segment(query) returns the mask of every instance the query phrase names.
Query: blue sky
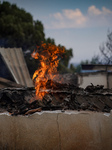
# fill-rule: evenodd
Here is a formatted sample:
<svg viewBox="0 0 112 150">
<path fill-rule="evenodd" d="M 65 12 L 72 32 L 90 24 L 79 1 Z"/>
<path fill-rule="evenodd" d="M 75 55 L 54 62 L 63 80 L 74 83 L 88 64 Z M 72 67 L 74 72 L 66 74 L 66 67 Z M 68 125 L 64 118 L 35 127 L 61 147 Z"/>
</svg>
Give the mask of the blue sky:
<svg viewBox="0 0 112 150">
<path fill-rule="evenodd" d="M 23 8 L 28 12 L 30 12 L 35 20 L 39 20 L 43 23 L 45 31 L 46 37 L 50 37 L 55 39 L 56 44 L 60 44 L 65 46 L 67 48 L 72 48 L 73 50 L 73 54 L 74 56 L 71 61 L 72 62 L 76 63 L 81 61 L 82 60 L 88 59 L 90 60 L 93 56 L 98 54 L 100 53 L 99 48 L 99 47 L 102 43 L 106 41 L 107 37 L 107 32 L 109 28 L 112 32 L 112 0 L 80 0 L 82 1 L 76 0 L 5 0 L 16 4 L 17 4 L 18 7 Z"/>
</svg>

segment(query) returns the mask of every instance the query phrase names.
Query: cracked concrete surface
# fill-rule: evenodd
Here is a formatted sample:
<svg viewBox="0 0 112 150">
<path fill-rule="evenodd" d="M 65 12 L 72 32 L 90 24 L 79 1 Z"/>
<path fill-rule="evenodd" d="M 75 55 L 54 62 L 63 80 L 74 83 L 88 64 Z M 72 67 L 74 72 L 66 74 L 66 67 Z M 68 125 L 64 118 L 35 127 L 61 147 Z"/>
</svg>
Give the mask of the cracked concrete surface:
<svg viewBox="0 0 112 150">
<path fill-rule="evenodd" d="M 60 111 L 50 111 L 48 112 L 44 112 L 36 113 L 32 115 L 28 116 L 12 116 L 5 114 L 0 114 L 0 149 L 17 150 L 26 150 L 24 149 L 31 150 L 83 150 L 104 150 L 104 149 L 108 150 L 112 150 L 112 112 L 107 114 L 97 112 L 67 111 L 63 113 Z"/>
<path fill-rule="evenodd" d="M 59 137 L 59 150 L 61 150 L 61 135 L 60 130 L 58 116 L 59 118 L 59 112 L 57 115 L 57 125 Z"/>
</svg>

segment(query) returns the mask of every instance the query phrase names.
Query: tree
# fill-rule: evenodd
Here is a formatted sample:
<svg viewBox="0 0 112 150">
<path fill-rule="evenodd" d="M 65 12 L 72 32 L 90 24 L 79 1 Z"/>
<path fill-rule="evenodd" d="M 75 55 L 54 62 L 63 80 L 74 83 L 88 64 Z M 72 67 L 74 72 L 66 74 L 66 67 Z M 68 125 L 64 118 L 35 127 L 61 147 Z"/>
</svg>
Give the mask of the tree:
<svg viewBox="0 0 112 150">
<path fill-rule="evenodd" d="M 55 42 L 56 41 L 52 38 L 48 37 L 47 40 L 46 38 L 44 42 L 47 44 L 50 43 L 54 45 L 56 45 Z"/>
<path fill-rule="evenodd" d="M 21 47 L 24 52 L 28 50 L 31 52 L 26 55 L 25 56 L 26 62 L 31 75 L 32 76 L 38 65 L 38 61 L 33 59 L 31 59 L 31 54 L 36 47 L 36 46 L 40 46 L 42 41 L 48 44 L 49 43 L 56 45 L 55 42 L 55 40 L 49 37 L 50 38 L 45 39 L 44 27 L 41 21 L 37 20 L 33 20 L 33 19 L 32 15 L 24 10 L 17 7 L 16 4 L 10 4 L 9 2 L 3 1 L 4 2 L 0 3 L 0 47 Z M 65 47 L 65 53 L 63 54 L 59 64 L 58 71 L 61 73 L 69 72 L 73 72 L 73 66 L 71 66 L 70 70 L 68 67 L 69 61 L 73 56 L 72 49 L 66 49 Z M 59 45 L 60 47 L 62 46 L 60 45 Z"/>
<path fill-rule="evenodd" d="M 83 60 L 85 61 L 81 61 L 76 67 L 75 71 L 78 73 L 80 73 L 82 68 L 81 67 L 82 64 L 89 64 L 90 63 L 89 60 Z"/>
<path fill-rule="evenodd" d="M 43 23 L 42 25 L 41 21 L 34 21 L 32 16 L 31 14 L 27 12 L 23 9 L 18 8 L 15 4 L 11 4 L 8 2 L 3 1 L 5 2 L 1 3 L 0 4 L 0 46 L 7 47 L 22 47 L 23 50 L 31 49 L 33 50 L 36 45 L 40 45 L 41 41 L 44 41 L 45 37 Z"/>
<path fill-rule="evenodd" d="M 99 55 L 94 55 L 91 60 L 90 63 L 91 64 L 95 64 L 93 65 L 98 64 L 102 64 L 100 59 Z"/>
<path fill-rule="evenodd" d="M 95 55 L 90 59 L 92 60 L 85 60 L 80 62 L 76 67 L 75 71 L 78 73 L 80 73 L 82 68 L 81 69 L 81 65 L 86 64 L 84 65 L 89 64 L 93 65 L 102 64 L 100 60 L 100 59 L 99 55 Z"/>
<path fill-rule="evenodd" d="M 107 36 L 107 41 L 100 46 L 100 51 L 102 55 L 103 59 L 102 57 L 102 63 L 105 64 L 112 64 L 112 31 L 110 32 L 109 30 Z"/>
<path fill-rule="evenodd" d="M 60 56 L 62 57 L 59 57 L 60 61 L 59 62 L 58 69 L 57 67 L 58 72 L 62 74 L 65 73 L 73 73 L 75 69 L 72 64 L 69 69 L 68 66 L 69 61 L 73 55 L 72 53 L 72 49 L 65 49 L 65 53 Z M 39 65 L 39 61 L 40 60 L 31 58 L 31 53 L 28 53 L 25 57 L 26 61 L 28 65 L 28 68 L 30 72 L 31 76 L 32 76 L 35 71 L 35 69 L 36 71 Z M 50 44 L 49 43 L 53 45 L 56 45 L 52 43 L 55 43 L 55 40 L 53 39 L 47 38 L 49 39 L 46 39 L 46 44 Z M 57 46 L 64 47 L 60 45 L 59 45 Z"/>
</svg>

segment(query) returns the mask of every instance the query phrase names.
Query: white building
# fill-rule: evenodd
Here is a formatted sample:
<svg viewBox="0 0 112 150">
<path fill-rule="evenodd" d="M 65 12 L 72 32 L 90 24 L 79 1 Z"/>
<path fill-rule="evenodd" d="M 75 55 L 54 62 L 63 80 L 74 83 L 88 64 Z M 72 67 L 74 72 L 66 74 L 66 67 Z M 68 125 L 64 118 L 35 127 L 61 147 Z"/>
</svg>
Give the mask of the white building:
<svg viewBox="0 0 112 150">
<path fill-rule="evenodd" d="M 92 83 L 92 84 L 96 86 L 97 85 L 104 85 L 104 88 L 112 88 L 112 65 L 82 65 L 82 73 L 78 74 L 78 83 L 80 87 L 85 88 Z"/>
</svg>

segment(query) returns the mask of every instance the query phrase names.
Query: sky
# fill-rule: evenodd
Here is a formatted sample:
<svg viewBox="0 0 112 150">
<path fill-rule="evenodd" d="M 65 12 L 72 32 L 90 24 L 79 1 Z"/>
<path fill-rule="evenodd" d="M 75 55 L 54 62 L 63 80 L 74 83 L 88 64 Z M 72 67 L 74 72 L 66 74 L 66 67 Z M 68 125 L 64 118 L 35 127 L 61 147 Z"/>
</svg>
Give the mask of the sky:
<svg viewBox="0 0 112 150">
<path fill-rule="evenodd" d="M 95 55 L 99 55 L 100 53 L 99 46 L 100 46 L 107 40 L 107 36 L 108 30 L 112 31 L 112 0 L 5 0 L 3 1 L 8 1 L 15 4 L 20 8 L 24 8 L 26 11 L 32 14 L 34 20 L 39 20 L 43 23 L 44 27 L 44 30 L 46 38 L 50 37 L 51 38 L 55 39 L 56 45 L 60 44 L 66 47 L 67 49 L 72 48 L 73 50 L 73 57 L 70 62 L 73 63 L 79 63 L 83 60 L 87 60 L 85 59 L 91 60 L 91 58 Z M 3 0 L 1 0 L 2 3 Z"/>
</svg>

